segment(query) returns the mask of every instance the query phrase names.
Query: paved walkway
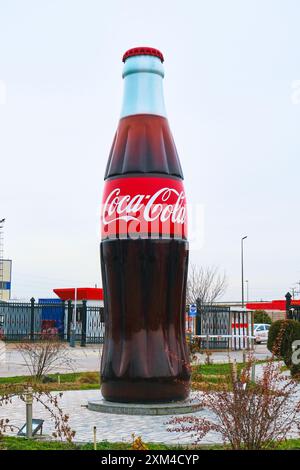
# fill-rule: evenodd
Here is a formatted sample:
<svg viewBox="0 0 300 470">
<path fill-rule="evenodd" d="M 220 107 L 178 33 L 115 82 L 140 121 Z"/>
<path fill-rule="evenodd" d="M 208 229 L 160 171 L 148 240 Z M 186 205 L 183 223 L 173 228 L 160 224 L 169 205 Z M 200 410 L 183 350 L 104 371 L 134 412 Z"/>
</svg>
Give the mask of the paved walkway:
<svg viewBox="0 0 300 470">
<path fill-rule="evenodd" d="M 88 400 L 101 399 L 101 392 L 96 390 L 88 391 L 72 391 L 64 392 L 63 396 L 60 402 L 64 412 L 70 415 L 70 425 L 76 432 L 75 440 L 81 442 L 92 442 L 93 438 L 93 427 L 97 426 L 97 440 L 101 441 L 105 440 L 113 442 L 128 441 L 132 440 L 132 432 L 137 436 L 141 436 L 144 441 L 158 442 L 172 444 L 180 443 L 183 444 L 191 444 L 195 442 L 195 438 L 186 434 L 167 431 L 167 423 L 171 416 L 139 416 L 117 415 L 89 411 L 86 407 Z M 14 398 L 13 403 L 4 407 L 0 407 L 0 419 L 8 417 L 13 425 L 20 427 L 25 423 L 25 405 L 20 399 Z M 54 430 L 48 412 L 39 404 L 34 402 L 33 409 L 33 418 L 43 419 L 45 420 L 43 433 L 51 435 Z M 219 436 L 212 434 L 207 435 L 203 443 L 213 443 L 220 442 Z M 196 416 L 207 416 L 208 411 L 201 411 L 192 415 Z"/>
<path fill-rule="evenodd" d="M 72 370 L 68 367 L 63 366 L 56 368 L 53 372 L 65 373 L 74 371 L 79 372 L 92 371 L 96 371 L 100 369 L 100 362 L 102 346 L 100 345 L 92 345 L 84 348 L 77 346 L 73 348 L 68 347 L 68 351 L 73 360 L 72 366 Z M 0 342 L 0 377 L 8 377 L 22 375 L 30 375 L 28 370 L 21 355 L 17 349 L 15 344 L 12 344 Z"/>
<path fill-rule="evenodd" d="M 91 390 L 89 391 L 70 391 L 64 392 L 60 401 L 60 405 L 65 413 L 70 415 L 70 427 L 76 431 L 75 441 L 82 442 L 92 442 L 93 438 L 93 427 L 96 426 L 97 430 L 97 440 L 101 441 L 105 440 L 113 442 L 131 442 L 133 433 L 137 436 L 141 436 L 144 441 L 149 442 L 157 442 L 169 444 L 191 444 L 195 443 L 196 438 L 192 434 L 172 432 L 168 431 L 168 422 L 172 416 L 142 416 L 116 415 L 96 412 L 88 410 L 86 406 L 89 400 L 96 400 L 102 398 L 100 390 Z M 0 419 L 8 417 L 13 425 L 20 427 L 25 423 L 25 404 L 19 398 L 14 398 L 12 403 L 6 406 L 0 407 Z M 45 419 L 43 434 L 51 435 L 54 430 L 53 424 L 48 413 L 43 406 L 38 403 L 34 402 L 33 409 L 33 418 Z M 208 433 L 201 442 L 203 444 L 221 443 L 221 437 L 216 433 Z M 206 410 L 202 410 L 191 415 L 212 418 L 212 413 Z M 294 397 L 295 401 L 300 399 L 300 384 Z M 295 428 L 290 434 L 290 437 L 295 437 L 299 435 Z"/>
<path fill-rule="evenodd" d="M 87 391 L 70 391 L 64 392 L 60 404 L 64 412 L 70 416 L 70 427 L 76 431 L 75 440 L 80 442 L 92 442 L 93 428 L 95 425 L 97 429 L 97 438 L 99 442 L 105 440 L 114 442 L 121 441 L 132 441 L 131 435 L 141 436 L 144 441 L 161 442 L 168 444 L 191 444 L 195 442 L 195 437 L 190 434 L 171 432 L 167 430 L 170 417 L 166 416 L 140 416 L 118 415 L 94 412 L 87 409 L 86 405 L 89 400 L 96 400 L 102 398 L 100 390 L 91 390 Z M 19 398 L 14 398 L 12 403 L 8 405 L 0 407 L 0 419 L 8 417 L 13 425 L 20 427 L 25 423 L 25 404 Z M 44 428 L 44 434 L 51 435 L 54 430 L 53 424 L 48 413 L 42 405 L 34 402 L 33 413 L 33 418 L 45 419 Z M 220 436 L 215 433 L 210 433 L 202 440 L 202 444 L 217 443 L 221 441 Z M 211 413 L 206 410 L 202 410 L 193 414 L 193 416 L 212 417 Z M 257 365 L 256 372 L 257 377 L 261 376 L 262 365 Z M 300 400 L 300 384 L 293 399 Z M 295 436 L 295 430 L 290 436 Z"/>
<path fill-rule="evenodd" d="M 107 414 L 89 411 L 86 407 L 88 401 L 102 398 L 100 390 L 92 390 L 88 391 L 65 391 L 60 403 L 65 413 L 70 415 L 70 425 L 76 432 L 76 441 L 92 441 L 93 426 L 97 427 L 97 440 L 120 441 L 131 441 L 131 434 L 141 436 L 144 441 L 163 442 L 169 444 L 192 444 L 196 438 L 187 434 L 171 432 L 167 431 L 169 416 L 135 416 Z M 28 375 L 28 371 L 20 354 L 12 343 L 7 345 L 0 341 L 0 377 L 22 375 Z M 73 369 L 77 371 L 92 371 L 99 370 L 101 353 L 101 346 L 95 345 L 84 348 L 78 346 L 69 350 L 74 359 Z M 0 419 L 9 417 L 12 425 L 20 427 L 25 423 L 25 405 L 19 398 L 14 398 L 12 403 L 4 407 L 0 407 Z M 44 434 L 51 435 L 54 429 L 48 413 L 40 404 L 34 403 L 33 417 L 45 419 Z M 228 354 L 231 359 L 235 359 L 239 362 L 243 361 L 243 351 L 234 352 L 214 352 L 211 357 L 214 363 L 228 362 Z M 265 345 L 255 346 L 255 357 L 260 360 L 270 356 Z M 213 443 L 220 442 L 220 436 L 212 433 L 206 436 L 202 443 Z M 208 412 L 203 410 L 193 414 L 199 416 L 207 416 Z M 198 362 L 205 362 L 205 355 L 198 355 Z M 60 367 L 57 372 L 68 372 L 69 370 Z"/>
</svg>

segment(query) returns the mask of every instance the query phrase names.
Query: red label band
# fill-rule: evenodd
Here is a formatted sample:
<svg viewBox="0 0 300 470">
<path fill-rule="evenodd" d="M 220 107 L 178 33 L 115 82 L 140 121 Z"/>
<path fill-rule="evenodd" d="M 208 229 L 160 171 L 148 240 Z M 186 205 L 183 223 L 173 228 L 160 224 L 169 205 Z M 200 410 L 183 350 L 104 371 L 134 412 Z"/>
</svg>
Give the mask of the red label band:
<svg viewBox="0 0 300 470">
<path fill-rule="evenodd" d="M 106 181 L 105 184 L 101 212 L 101 231 L 102 239 L 111 238 L 170 238 L 187 239 L 187 226 L 186 203 L 185 195 L 182 180 L 161 177 L 124 177 Z"/>
</svg>

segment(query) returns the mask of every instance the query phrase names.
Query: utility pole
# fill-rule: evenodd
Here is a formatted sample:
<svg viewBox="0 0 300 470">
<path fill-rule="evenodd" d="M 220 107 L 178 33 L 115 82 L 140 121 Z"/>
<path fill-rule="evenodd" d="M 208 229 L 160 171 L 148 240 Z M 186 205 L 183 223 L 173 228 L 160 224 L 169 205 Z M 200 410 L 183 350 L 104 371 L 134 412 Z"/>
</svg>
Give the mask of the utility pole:
<svg viewBox="0 0 300 470">
<path fill-rule="evenodd" d="M 295 297 L 295 294 L 296 290 L 294 287 L 290 288 L 291 292 L 292 290 L 292 298 L 294 301 Z"/>
<path fill-rule="evenodd" d="M 244 249 L 243 251 L 244 244 L 244 240 L 248 237 L 246 236 L 245 236 L 241 238 L 241 277 L 242 295 L 242 308 L 244 308 L 244 260 L 243 262 L 244 256 Z"/>
<path fill-rule="evenodd" d="M 245 280 L 246 285 L 247 285 L 246 291 L 247 295 L 246 293 L 247 304 L 249 301 L 249 281 L 247 280 Z"/>
<path fill-rule="evenodd" d="M 297 290 L 296 293 L 299 294 L 300 294 L 300 281 L 295 284 L 299 286 L 298 292 Z"/>
</svg>

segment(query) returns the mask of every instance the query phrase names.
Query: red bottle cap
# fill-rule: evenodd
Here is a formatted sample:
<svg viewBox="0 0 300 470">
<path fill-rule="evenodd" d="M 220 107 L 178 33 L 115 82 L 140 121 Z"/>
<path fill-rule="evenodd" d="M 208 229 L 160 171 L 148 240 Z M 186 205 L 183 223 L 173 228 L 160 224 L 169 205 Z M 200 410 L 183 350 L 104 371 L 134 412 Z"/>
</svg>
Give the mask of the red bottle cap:
<svg viewBox="0 0 300 470">
<path fill-rule="evenodd" d="M 137 47 L 127 50 L 123 56 L 122 61 L 125 62 L 127 58 L 140 55 L 148 55 L 157 57 L 162 61 L 160 62 L 164 62 L 164 58 L 162 53 L 157 49 L 149 47 Z"/>
</svg>

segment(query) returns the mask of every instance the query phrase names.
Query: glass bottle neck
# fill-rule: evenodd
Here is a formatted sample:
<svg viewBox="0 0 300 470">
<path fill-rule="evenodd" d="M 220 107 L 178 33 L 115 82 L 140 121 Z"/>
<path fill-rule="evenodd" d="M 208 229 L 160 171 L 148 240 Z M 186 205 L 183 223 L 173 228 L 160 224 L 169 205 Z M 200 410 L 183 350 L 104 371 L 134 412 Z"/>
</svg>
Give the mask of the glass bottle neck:
<svg viewBox="0 0 300 470">
<path fill-rule="evenodd" d="M 138 114 L 152 114 L 166 117 L 166 113 L 163 92 L 163 86 L 164 68 L 159 58 L 150 56 L 135 56 L 127 59 L 124 65 L 123 75 L 124 81 L 124 92 L 122 109 L 121 114 L 121 118 L 127 116 Z"/>
</svg>

